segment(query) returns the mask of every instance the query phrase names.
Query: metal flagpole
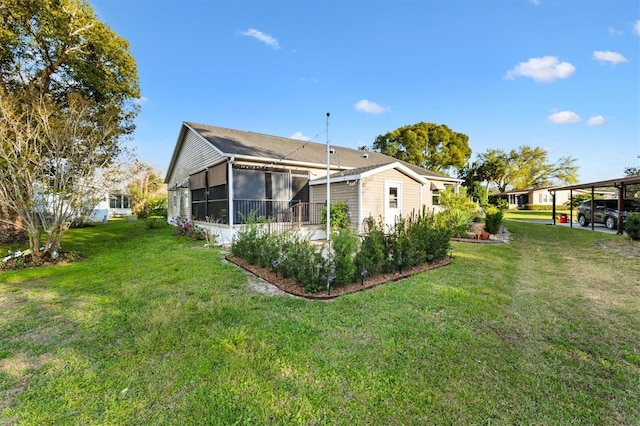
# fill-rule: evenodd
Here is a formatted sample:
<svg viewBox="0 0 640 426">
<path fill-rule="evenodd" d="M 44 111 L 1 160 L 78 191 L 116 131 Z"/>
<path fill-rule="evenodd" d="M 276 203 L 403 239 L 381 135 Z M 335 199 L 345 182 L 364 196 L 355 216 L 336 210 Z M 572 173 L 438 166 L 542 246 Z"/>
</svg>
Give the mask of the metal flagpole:
<svg viewBox="0 0 640 426">
<path fill-rule="evenodd" d="M 330 221 L 330 156 L 329 133 L 329 120 L 330 114 L 328 111 L 326 114 L 326 144 L 327 166 L 327 181 L 326 186 L 327 190 L 326 197 L 326 250 L 327 263 L 330 258 L 330 232 L 331 228 Z M 328 270 L 327 275 L 327 288 L 328 294 L 330 291 L 330 284 L 331 282 L 330 273 Z"/>
</svg>

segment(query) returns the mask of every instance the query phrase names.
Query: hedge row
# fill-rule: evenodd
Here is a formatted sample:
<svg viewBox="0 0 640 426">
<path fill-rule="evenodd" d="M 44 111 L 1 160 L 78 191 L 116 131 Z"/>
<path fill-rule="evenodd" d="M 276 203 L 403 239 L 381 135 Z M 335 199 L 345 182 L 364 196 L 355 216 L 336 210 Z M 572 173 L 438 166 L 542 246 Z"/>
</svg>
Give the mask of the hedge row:
<svg viewBox="0 0 640 426">
<path fill-rule="evenodd" d="M 332 248 L 327 258 L 325 246 L 319 246 L 297 232 L 291 232 L 282 234 L 270 233 L 265 223 L 255 219 L 254 215 L 250 216 L 235 237 L 231 247 L 231 255 L 242 259 L 249 263 L 265 268 L 269 268 L 286 278 L 294 278 L 307 293 L 316 293 L 326 288 L 328 280 L 334 286 L 343 286 L 369 277 L 410 268 L 417 265 L 437 260 L 446 256 L 450 246 L 451 231 L 437 225 L 433 215 L 423 214 L 411 219 L 401 218 L 392 229 L 385 230 L 384 224 L 371 218 L 367 219 L 366 233 L 362 238 L 349 229 L 342 229 L 333 233 L 331 240 Z"/>
</svg>

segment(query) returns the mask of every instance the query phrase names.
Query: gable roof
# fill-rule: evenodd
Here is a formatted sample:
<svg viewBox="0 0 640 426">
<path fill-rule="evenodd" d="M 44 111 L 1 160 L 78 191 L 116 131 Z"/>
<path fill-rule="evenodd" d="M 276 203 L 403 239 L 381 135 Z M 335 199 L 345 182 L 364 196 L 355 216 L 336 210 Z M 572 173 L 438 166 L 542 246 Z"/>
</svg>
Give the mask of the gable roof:
<svg viewBox="0 0 640 426">
<path fill-rule="evenodd" d="M 312 165 L 326 167 L 326 144 L 319 143 L 263 134 L 220 127 L 191 122 L 184 122 L 167 172 L 167 179 L 171 175 L 182 145 L 186 131 L 191 130 L 211 144 L 212 147 L 228 158 L 234 157 L 238 159 L 265 161 L 295 165 Z M 397 162 L 421 176 L 440 180 L 455 181 L 459 180 L 420 167 L 377 152 L 372 152 L 331 145 L 335 152 L 331 157 L 331 169 L 354 169 L 385 165 Z"/>
<path fill-rule="evenodd" d="M 330 183 L 352 180 L 362 179 L 390 169 L 395 169 L 419 182 L 419 183 L 426 184 L 427 180 L 422 176 L 399 162 L 397 161 L 392 163 L 373 165 L 334 173 L 330 175 Z M 324 177 L 325 178 L 319 178 L 309 182 L 310 185 L 326 184 L 328 178 Z"/>
</svg>

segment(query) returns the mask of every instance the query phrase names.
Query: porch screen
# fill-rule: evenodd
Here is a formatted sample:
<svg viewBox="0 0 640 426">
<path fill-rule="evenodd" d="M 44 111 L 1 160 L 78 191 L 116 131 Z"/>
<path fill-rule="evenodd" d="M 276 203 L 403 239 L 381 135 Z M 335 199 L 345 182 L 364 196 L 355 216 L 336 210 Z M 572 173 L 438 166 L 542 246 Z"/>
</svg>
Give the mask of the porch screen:
<svg viewBox="0 0 640 426">
<path fill-rule="evenodd" d="M 277 200 L 289 200 L 289 175 L 285 173 L 270 172 L 271 178 L 271 195 L 270 199 Z M 267 192 L 269 189 L 267 187 Z"/>
<path fill-rule="evenodd" d="M 208 188 L 207 197 L 207 215 L 210 220 L 217 221 L 221 223 L 228 223 L 227 211 L 228 207 L 227 196 L 227 174 L 227 163 L 222 163 L 209 169 L 207 179 Z"/>
<path fill-rule="evenodd" d="M 266 199 L 266 194 L 265 175 L 264 171 L 258 170 L 235 169 L 233 178 L 234 198 L 238 200 L 262 200 Z"/>
<path fill-rule="evenodd" d="M 191 194 L 191 217 L 197 220 L 203 220 L 206 216 L 206 171 L 205 171 L 189 176 L 189 187 Z"/>
</svg>

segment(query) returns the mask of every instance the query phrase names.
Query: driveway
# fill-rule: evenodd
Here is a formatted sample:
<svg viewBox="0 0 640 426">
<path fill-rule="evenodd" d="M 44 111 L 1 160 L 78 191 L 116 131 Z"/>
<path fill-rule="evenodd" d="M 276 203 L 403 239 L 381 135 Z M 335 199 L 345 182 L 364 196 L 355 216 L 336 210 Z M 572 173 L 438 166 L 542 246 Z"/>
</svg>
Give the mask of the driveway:
<svg viewBox="0 0 640 426">
<path fill-rule="evenodd" d="M 608 230 L 604 224 L 594 224 L 594 231 L 610 234 L 617 235 L 617 230 Z M 549 219 L 527 219 L 522 221 L 549 225 L 553 225 L 553 221 Z M 584 227 L 580 226 L 578 222 L 574 222 L 572 228 L 575 229 L 586 230 L 591 231 L 591 225 Z M 556 226 L 571 227 L 569 223 L 561 223 L 558 221 L 556 221 Z"/>
</svg>

